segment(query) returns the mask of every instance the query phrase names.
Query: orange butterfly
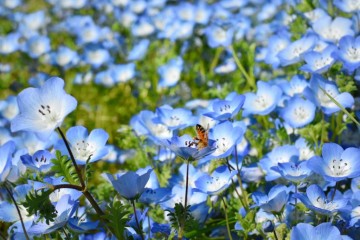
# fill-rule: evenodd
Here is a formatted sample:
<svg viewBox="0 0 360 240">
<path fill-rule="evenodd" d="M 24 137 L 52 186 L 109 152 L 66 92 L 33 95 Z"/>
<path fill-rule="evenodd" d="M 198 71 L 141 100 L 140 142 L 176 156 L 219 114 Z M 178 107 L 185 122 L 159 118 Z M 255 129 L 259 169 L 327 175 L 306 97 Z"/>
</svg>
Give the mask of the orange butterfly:
<svg viewBox="0 0 360 240">
<path fill-rule="evenodd" d="M 196 125 L 196 130 L 197 136 L 193 138 L 195 140 L 193 141 L 184 143 L 189 147 L 190 147 L 194 145 L 196 146 L 198 150 L 200 150 L 208 146 L 208 128 L 206 129 L 202 126 L 199 124 Z"/>
</svg>

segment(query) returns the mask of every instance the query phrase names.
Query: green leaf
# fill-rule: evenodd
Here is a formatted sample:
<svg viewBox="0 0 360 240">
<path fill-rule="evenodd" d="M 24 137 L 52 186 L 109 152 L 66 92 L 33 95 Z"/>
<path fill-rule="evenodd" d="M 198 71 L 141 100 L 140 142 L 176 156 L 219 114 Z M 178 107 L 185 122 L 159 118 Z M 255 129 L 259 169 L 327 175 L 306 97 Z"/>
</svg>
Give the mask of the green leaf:
<svg viewBox="0 0 360 240">
<path fill-rule="evenodd" d="M 64 180 L 71 184 L 78 184 L 78 177 L 75 168 L 72 163 L 72 161 L 67 157 L 69 156 L 62 156 L 60 151 L 56 150 L 56 158 L 51 160 L 53 164 L 54 164 L 51 169 L 55 174 L 56 177 L 64 177 Z"/>
<path fill-rule="evenodd" d="M 128 212 L 128 207 L 124 205 L 122 205 L 120 201 L 114 201 L 113 204 L 108 206 L 106 214 L 104 218 L 108 220 L 108 226 L 116 237 L 118 239 L 123 240 L 125 239 L 124 234 L 126 223 L 128 220 L 129 210 Z"/>
<path fill-rule="evenodd" d="M 31 215 L 35 215 L 35 214 L 40 216 L 40 220 L 45 219 L 48 225 L 50 221 L 54 221 L 57 215 L 56 210 L 54 206 L 49 199 L 49 195 L 54 191 L 50 190 L 42 190 L 28 193 L 25 200 L 22 204 L 27 210 L 29 214 L 29 216 Z"/>
<path fill-rule="evenodd" d="M 184 232 L 185 236 L 188 238 L 192 238 L 197 235 L 196 231 L 194 231 L 199 229 L 199 225 L 198 223 L 191 214 L 190 209 L 190 205 L 185 208 L 182 204 L 183 203 L 176 203 L 174 209 L 174 211 L 172 212 L 168 210 L 170 212 L 166 215 L 169 217 L 172 228 L 180 232 L 180 231 Z"/>
</svg>

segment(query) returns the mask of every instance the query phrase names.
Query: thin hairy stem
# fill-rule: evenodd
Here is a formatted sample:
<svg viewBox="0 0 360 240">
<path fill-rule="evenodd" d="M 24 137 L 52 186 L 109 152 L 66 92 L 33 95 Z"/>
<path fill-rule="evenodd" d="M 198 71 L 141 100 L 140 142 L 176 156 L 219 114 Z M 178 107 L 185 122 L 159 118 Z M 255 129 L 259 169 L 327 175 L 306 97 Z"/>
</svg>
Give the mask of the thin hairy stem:
<svg viewBox="0 0 360 240">
<path fill-rule="evenodd" d="M 228 235 L 230 240 L 232 240 L 231 230 L 230 228 L 228 216 L 227 211 L 227 207 L 226 202 L 224 197 L 221 198 L 223 202 L 225 216 L 226 224 Z"/>
<path fill-rule="evenodd" d="M 142 240 L 144 240 L 144 238 L 143 234 L 142 229 L 138 220 L 136 209 L 135 202 L 133 199 L 131 202 L 133 207 L 134 215 L 138 229 Z"/>
<path fill-rule="evenodd" d="M 30 239 L 26 230 L 23 219 L 21 214 L 20 209 L 10 189 L 5 185 L 4 186 L 16 207 L 19 217 L 23 230 L 25 237 L 27 240 L 31 240 Z"/>
</svg>

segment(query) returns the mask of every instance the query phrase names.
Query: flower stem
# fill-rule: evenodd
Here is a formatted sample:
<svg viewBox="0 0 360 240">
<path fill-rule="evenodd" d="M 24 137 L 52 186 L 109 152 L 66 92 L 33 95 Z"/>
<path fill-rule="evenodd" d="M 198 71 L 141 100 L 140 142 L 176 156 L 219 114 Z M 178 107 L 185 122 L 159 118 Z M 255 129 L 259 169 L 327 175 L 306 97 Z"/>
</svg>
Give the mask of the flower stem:
<svg viewBox="0 0 360 240">
<path fill-rule="evenodd" d="M 226 204 L 225 197 L 222 197 L 222 198 L 224 209 L 225 216 L 226 222 L 227 231 L 229 236 L 229 239 L 232 240 L 232 237 L 230 228 L 229 221 L 227 213 L 227 206 Z"/>
<path fill-rule="evenodd" d="M 189 166 L 190 162 L 191 161 L 187 160 L 186 176 L 186 183 L 185 196 L 185 200 L 184 207 L 186 211 L 187 206 L 188 190 L 188 185 L 189 175 L 188 177 L 189 173 Z"/>
<path fill-rule="evenodd" d="M 244 207 L 246 210 L 247 212 L 249 209 L 249 204 L 248 200 L 247 193 L 243 187 L 242 181 L 241 179 L 240 170 L 238 164 L 239 163 L 237 151 L 237 145 L 235 145 L 235 157 L 237 173 L 237 177 L 241 191 L 241 192 L 243 196 Z"/>
<path fill-rule="evenodd" d="M 82 177 L 82 175 L 80 169 L 77 164 L 70 147 L 68 142 L 60 127 L 57 128 L 57 129 L 61 136 L 64 142 L 69 153 L 71 159 L 76 171 L 81 185 L 81 190 L 83 194 L 89 201 L 97 213 L 97 214 L 101 216 L 105 214 L 104 213 L 99 206 L 93 197 L 87 189 L 86 185 Z M 76 185 L 72 185 L 72 187 L 76 186 L 77 187 Z M 80 189 L 76 189 L 79 190 L 80 190 Z"/>
<path fill-rule="evenodd" d="M 70 147 L 68 142 L 65 136 L 59 126 L 57 129 L 61 136 L 65 144 L 71 159 L 76 171 L 79 178 L 80 183 L 83 189 L 87 188 L 86 187 L 85 183 L 82 177 L 82 175 L 80 169 L 77 164 Z"/>
<path fill-rule="evenodd" d="M 139 223 L 136 210 L 135 202 L 136 201 L 132 200 L 131 201 L 133 207 L 134 215 L 138 229 L 142 240 L 144 240 L 144 238 L 142 230 Z"/>
<path fill-rule="evenodd" d="M 16 207 L 19 217 L 22 227 L 25 237 L 27 240 L 31 240 L 30 239 L 27 233 L 23 220 L 19 207 L 10 189 L 5 185 L 4 186 Z"/>
<path fill-rule="evenodd" d="M 278 238 L 277 234 L 275 230 L 275 227 L 273 231 L 273 232 L 276 240 L 278 240 Z"/>
<path fill-rule="evenodd" d="M 245 77 L 246 81 L 250 86 L 252 89 L 256 89 L 255 81 L 246 71 L 244 67 L 236 54 L 234 47 L 231 45 L 230 44 L 230 49 L 233 57 L 235 61 L 235 62 L 243 76 Z"/>
</svg>

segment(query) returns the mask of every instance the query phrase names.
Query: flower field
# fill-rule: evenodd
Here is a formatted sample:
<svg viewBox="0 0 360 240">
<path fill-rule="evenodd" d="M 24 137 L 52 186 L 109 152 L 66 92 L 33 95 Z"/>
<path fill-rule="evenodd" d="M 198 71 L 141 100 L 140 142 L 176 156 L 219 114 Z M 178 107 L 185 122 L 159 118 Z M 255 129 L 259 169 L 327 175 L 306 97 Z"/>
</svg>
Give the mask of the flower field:
<svg viewBox="0 0 360 240">
<path fill-rule="evenodd" d="M 293 239 L 298 240 L 359 239 L 360 233 L 360 28 L 360 2 L 355 0 L 197 0 L 193 1 L 155 0 L 2 0 L 0 4 L 0 239 L 141 239 L 214 239 Z"/>
</svg>

